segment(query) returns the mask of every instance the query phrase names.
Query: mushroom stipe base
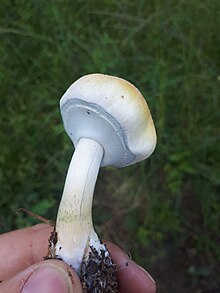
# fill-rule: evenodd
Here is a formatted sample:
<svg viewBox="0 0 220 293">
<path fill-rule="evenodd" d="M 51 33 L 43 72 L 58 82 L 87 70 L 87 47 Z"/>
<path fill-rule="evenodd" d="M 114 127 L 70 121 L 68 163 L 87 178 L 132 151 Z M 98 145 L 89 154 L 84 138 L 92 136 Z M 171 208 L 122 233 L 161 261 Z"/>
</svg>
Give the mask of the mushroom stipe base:
<svg viewBox="0 0 220 293">
<path fill-rule="evenodd" d="M 87 260 L 83 260 L 80 273 L 80 279 L 82 284 L 83 292 L 86 293 L 118 293 L 117 269 L 116 264 L 114 264 L 109 254 L 106 256 L 107 247 L 105 251 L 101 249 L 99 253 L 94 246 L 90 246 L 90 250 L 89 255 Z M 50 237 L 48 240 L 49 243 L 48 248 L 48 255 L 43 259 L 54 259 L 63 260 L 55 254 L 55 248 L 57 241 L 57 233 L 54 229 L 51 233 Z"/>
<path fill-rule="evenodd" d="M 102 250 L 101 249 L 100 254 L 94 247 L 90 246 L 91 251 L 89 252 L 89 256 L 87 260 L 82 262 L 81 272 L 80 277 L 83 289 L 83 292 L 94 293 L 110 292 L 114 293 L 118 292 L 118 285 L 116 271 L 117 273 L 117 267 L 112 261 L 109 255 L 106 256 L 106 251 Z"/>
</svg>

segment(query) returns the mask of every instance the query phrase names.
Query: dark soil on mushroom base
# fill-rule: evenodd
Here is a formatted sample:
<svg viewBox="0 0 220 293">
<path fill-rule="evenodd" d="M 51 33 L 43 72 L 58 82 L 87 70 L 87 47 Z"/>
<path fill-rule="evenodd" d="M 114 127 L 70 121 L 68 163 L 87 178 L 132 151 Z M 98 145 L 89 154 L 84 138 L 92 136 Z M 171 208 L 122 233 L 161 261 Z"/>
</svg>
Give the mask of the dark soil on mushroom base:
<svg viewBox="0 0 220 293">
<path fill-rule="evenodd" d="M 116 265 L 112 261 L 109 255 L 106 255 L 106 250 L 101 250 L 100 253 L 93 247 L 91 245 L 90 249 L 89 256 L 87 261 L 82 263 L 80 278 L 82 282 L 83 292 L 90 293 L 88 292 L 94 293 L 109 292 L 116 293 L 118 292 L 117 271 Z"/>
</svg>

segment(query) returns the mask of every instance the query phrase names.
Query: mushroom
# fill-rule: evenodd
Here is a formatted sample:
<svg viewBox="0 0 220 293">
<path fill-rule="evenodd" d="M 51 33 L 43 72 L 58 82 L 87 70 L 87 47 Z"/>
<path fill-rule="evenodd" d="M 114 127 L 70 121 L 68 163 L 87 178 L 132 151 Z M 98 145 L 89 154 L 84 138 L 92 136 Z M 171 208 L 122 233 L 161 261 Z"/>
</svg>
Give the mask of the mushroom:
<svg viewBox="0 0 220 293">
<path fill-rule="evenodd" d="M 67 174 L 64 189 L 57 216 L 55 231 L 57 237 L 54 243 L 54 253 L 56 258 L 60 258 L 73 267 L 80 276 L 85 288 L 94 286 L 95 281 L 87 280 L 89 273 L 95 274 L 102 263 L 105 267 L 109 266 L 115 269 L 105 245 L 100 240 L 94 229 L 92 219 L 92 206 L 93 194 L 100 167 L 113 166 L 118 168 L 125 167 L 145 159 L 150 156 L 156 146 L 156 133 L 150 111 L 145 100 L 138 89 L 126 80 L 117 77 L 101 74 L 90 74 L 80 78 L 71 85 L 60 100 L 60 106 L 65 130 L 75 146 L 75 151 L 71 160 Z M 102 280 L 99 286 L 109 286 Z"/>
</svg>

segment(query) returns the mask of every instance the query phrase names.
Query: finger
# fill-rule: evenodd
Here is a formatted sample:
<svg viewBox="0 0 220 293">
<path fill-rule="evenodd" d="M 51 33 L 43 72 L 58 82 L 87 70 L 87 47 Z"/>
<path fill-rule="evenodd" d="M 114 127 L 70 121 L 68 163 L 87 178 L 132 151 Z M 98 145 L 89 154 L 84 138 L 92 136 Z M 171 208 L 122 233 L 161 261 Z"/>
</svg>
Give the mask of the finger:
<svg viewBox="0 0 220 293">
<path fill-rule="evenodd" d="M 0 293 L 7 293 L 9 292 L 14 293 L 51 293 L 66 293 L 70 292 L 75 293 L 81 293 L 82 289 L 80 281 L 75 272 L 68 266 L 64 262 L 56 260 L 46 260 L 33 265 L 27 268 L 10 279 L 3 281 L 0 285 Z"/>
<path fill-rule="evenodd" d="M 134 293 L 138 292 L 141 293 L 156 293 L 156 284 L 152 277 L 141 267 L 131 260 L 129 258 L 119 247 L 111 243 L 107 243 L 107 247 L 110 253 L 112 258 L 116 265 L 118 269 L 118 274 L 117 272 L 119 283 L 119 292 Z"/>
<path fill-rule="evenodd" d="M 26 268 L 31 265 L 44 259 L 42 258 L 47 255 L 48 245 L 48 240 L 53 229 L 50 225 L 43 224 L 39 224 L 34 226 L 22 229 L 17 230 L 0 235 L 0 261 L 0 282 Z"/>
</svg>

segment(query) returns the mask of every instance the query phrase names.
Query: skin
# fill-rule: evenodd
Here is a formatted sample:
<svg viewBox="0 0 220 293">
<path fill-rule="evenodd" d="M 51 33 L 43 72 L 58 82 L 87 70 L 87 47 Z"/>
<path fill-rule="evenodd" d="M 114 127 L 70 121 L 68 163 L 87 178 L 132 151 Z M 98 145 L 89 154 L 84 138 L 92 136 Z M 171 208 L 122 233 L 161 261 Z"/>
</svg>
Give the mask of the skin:
<svg viewBox="0 0 220 293">
<path fill-rule="evenodd" d="M 43 293 L 56 292 L 69 292 L 82 292 L 80 281 L 74 271 L 67 265 L 63 262 L 58 260 L 41 260 L 47 255 L 48 239 L 53 228 L 45 224 L 39 224 L 32 227 L 13 231 L 0 235 L 0 293 L 9 292 L 13 293 L 28 292 L 37 292 L 41 289 L 32 286 L 43 286 L 45 280 Z M 111 243 L 106 243 L 112 257 L 118 268 L 119 292 L 122 293 L 124 292 L 129 293 L 135 292 L 144 293 L 156 293 L 156 287 L 155 283 L 149 274 L 142 268 L 135 263 L 117 246 Z M 34 280 L 41 280 L 35 284 Z M 40 270 L 43 272 L 40 276 Z M 46 280 L 43 279 L 47 276 Z"/>
</svg>

